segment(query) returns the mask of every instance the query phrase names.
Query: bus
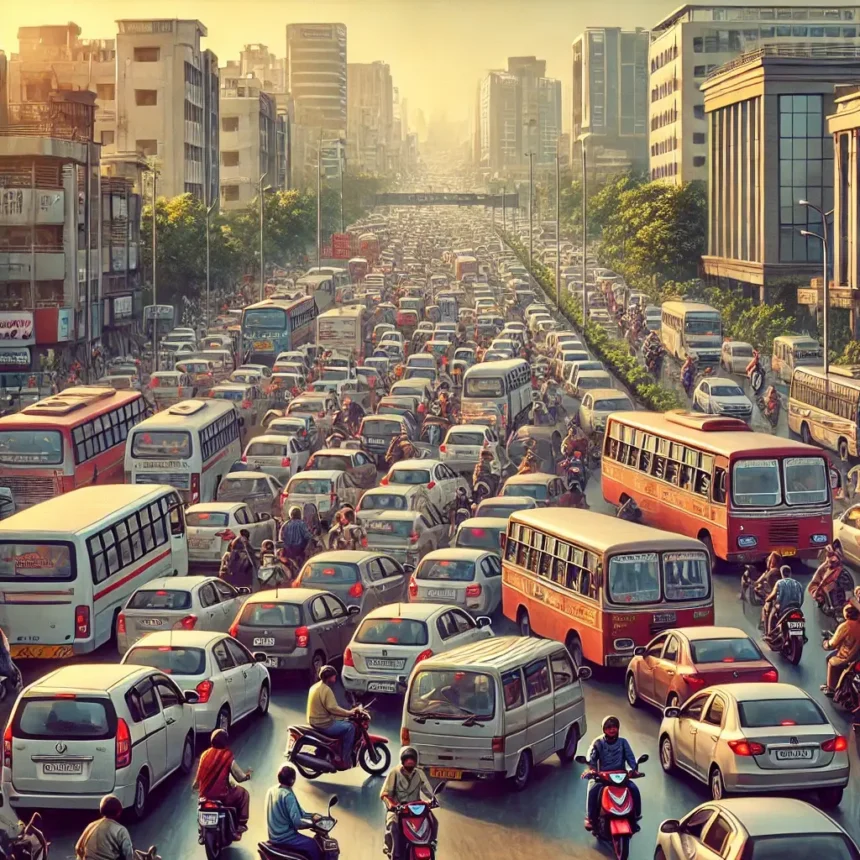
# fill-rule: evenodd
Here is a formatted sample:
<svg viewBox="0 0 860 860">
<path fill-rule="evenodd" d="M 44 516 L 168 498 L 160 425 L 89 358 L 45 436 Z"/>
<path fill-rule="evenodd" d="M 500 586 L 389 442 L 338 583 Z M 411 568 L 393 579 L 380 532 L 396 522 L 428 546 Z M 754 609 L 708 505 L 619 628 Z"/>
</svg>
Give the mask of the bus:
<svg viewBox="0 0 860 860">
<path fill-rule="evenodd" d="M 333 276 L 328 274 L 307 274 L 296 281 L 296 288 L 303 290 L 306 295 L 315 299 L 319 312 L 324 312 L 335 304 L 337 292 Z"/>
<path fill-rule="evenodd" d="M 316 343 L 325 349 L 341 356 L 348 356 L 359 365 L 364 355 L 364 308 L 358 304 L 332 309 L 318 316 L 316 322 L 317 328 Z"/>
<path fill-rule="evenodd" d="M 220 480 L 241 457 L 240 416 L 231 401 L 213 398 L 185 400 L 156 414 L 137 425 L 129 436 L 125 449 L 125 467 L 126 483 L 135 485 L 152 484 L 168 484 L 175 488 L 188 504 L 213 501 Z"/>
<path fill-rule="evenodd" d="M 278 354 L 295 349 L 304 344 L 312 342 L 315 331 L 315 320 L 319 312 L 319 308 L 314 297 L 308 296 L 294 300 L 268 299 L 244 308 L 242 320 L 242 338 L 244 361 L 253 364 L 263 364 L 272 367 Z"/>
<path fill-rule="evenodd" d="M 11 489 L 17 510 L 22 510 L 53 497 L 90 484 L 120 483 L 123 479 L 123 456 L 126 438 L 130 430 L 147 416 L 149 407 L 139 391 L 96 386 L 72 387 L 25 407 L 17 413 L 0 418 L 0 487 Z"/>
<path fill-rule="evenodd" d="M 521 417 L 525 415 L 532 406 L 531 368 L 525 360 L 517 358 L 497 361 L 482 362 L 467 369 L 463 377 L 463 393 L 461 399 L 461 411 L 464 417 L 485 411 L 487 405 L 497 408 L 503 417 L 506 432 L 513 428 Z"/>
<path fill-rule="evenodd" d="M 815 558 L 832 537 L 832 500 L 828 460 L 819 448 L 769 434 L 754 432 L 742 419 L 689 413 L 617 412 L 607 417 L 601 470 L 604 500 L 619 505 L 632 498 L 642 511 L 644 523 L 697 538 L 707 546 L 712 559 L 736 564 L 761 562 L 773 551 L 803 559 Z"/>
<path fill-rule="evenodd" d="M 627 666 L 637 646 L 644 646 L 661 631 L 670 628 L 713 624 L 714 606 L 709 558 L 706 547 L 698 540 L 588 511 L 554 508 L 516 511 L 510 517 L 504 543 L 502 569 L 502 604 L 504 616 L 516 622 L 524 636 L 535 634 L 563 642 L 578 666 L 585 661 L 612 667 Z"/>
<path fill-rule="evenodd" d="M 188 573 L 188 556 L 182 500 L 174 488 L 165 485 L 131 486 L 84 487 L 53 498 L 0 522 L 0 586 L 4 598 L 0 605 L 0 625 L 9 639 L 12 658 L 66 658 L 96 650 L 115 635 L 120 610 L 135 590 L 155 578 Z"/>
<path fill-rule="evenodd" d="M 775 337 L 773 341 L 770 370 L 785 382 L 790 382 L 794 369 L 803 366 L 816 366 L 821 364 L 823 359 L 823 350 L 818 341 L 807 335 L 785 335 Z"/>
<path fill-rule="evenodd" d="M 324 275 L 329 277 L 333 280 L 334 288 L 334 302 L 342 302 L 347 295 L 351 292 L 352 282 L 351 273 L 347 268 L 333 267 L 324 267 L 313 267 L 306 272 L 304 277 L 316 275 Z"/>
<path fill-rule="evenodd" d="M 721 329 L 721 316 L 718 310 L 705 304 L 680 301 L 670 301 L 661 304 L 662 315 L 661 338 L 666 351 L 680 361 L 685 360 L 689 354 L 701 365 L 719 365 L 722 344 Z"/>
<path fill-rule="evenodd" d="M 800 436 L 803 442 L 808 444 L 815 443 L 837 452 L 842 461 L 858 456 L 860 426 L 860 368 L 831 365 L 826 377 L 823 367 L 797 367 L 792 374 L 788 402 L 788 425 L 790 431 Z"/>
</svg>

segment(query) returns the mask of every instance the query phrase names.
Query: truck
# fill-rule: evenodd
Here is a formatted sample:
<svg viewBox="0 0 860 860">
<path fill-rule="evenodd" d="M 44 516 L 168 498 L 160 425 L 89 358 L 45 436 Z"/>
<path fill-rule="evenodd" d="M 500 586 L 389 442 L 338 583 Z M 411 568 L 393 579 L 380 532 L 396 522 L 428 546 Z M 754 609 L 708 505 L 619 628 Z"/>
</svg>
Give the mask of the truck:
<svg viewBox="0 0 860 860">
<path fill-rule="evenodd" d="M 329 310 L 316 317 L 317 331 L 316 343 L 324 349 L 345 357 L 351 357 L 356 363 L 360 363 L 364 352 L 364 308 L 359 305 L 348 305 Z"/>
<path fill-rule="evenodd" d="M 478 266 L 477 259 L 472 256 L 456 256 L 454 267 L 455 269 L 455 280 L 462 281 L 466 275 L 472 275 L 477 276 L 478 272 Z"/>
</svg>

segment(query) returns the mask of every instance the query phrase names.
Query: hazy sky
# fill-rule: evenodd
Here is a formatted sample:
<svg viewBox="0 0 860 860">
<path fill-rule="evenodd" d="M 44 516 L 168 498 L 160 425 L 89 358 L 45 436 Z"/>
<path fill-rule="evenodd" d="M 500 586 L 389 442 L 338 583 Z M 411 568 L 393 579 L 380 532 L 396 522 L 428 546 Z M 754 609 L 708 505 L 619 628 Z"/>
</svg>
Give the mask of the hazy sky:
<svg viewBox="0 0 860 860">
<path fill-rule="evenodd" d="M 448 119 L 465 119 L 474 101 L 478 77 L 489 68 L 503 68 L 509 55 L 534 55 L 547 60 L 548 75 L 562 80 L 567 102 L 571 75 L 571 43 L 585 26 L 649 27 L 681 4 L 680 0 L 517 0 L 178 0 L 79 0 L 73 4 L 66 0 L 0 0 L 0 48 L 8 54 L 17 50 L 17 28 L 24 25 L 59 24 L 74 19 L 85 38 L 112 38 L 117 18 L 199 18 L 209 30 L 205 45 L 217 54 L 222 65 L 248 43 L 263 42 L 278 56 L 285 55 L 286 23 L 323 21 L 342 22 L 348 27 L 348 62 L 388 61 L 395 84 L 409 101 L 410 115 L 420 106 L 429 115 L 447 109 Z M 781 5 L 800 5 L 794 0 L 782 0 Z M 827 5 L 829 0 L 812 0 L 813 5 Z"/>
</svg>

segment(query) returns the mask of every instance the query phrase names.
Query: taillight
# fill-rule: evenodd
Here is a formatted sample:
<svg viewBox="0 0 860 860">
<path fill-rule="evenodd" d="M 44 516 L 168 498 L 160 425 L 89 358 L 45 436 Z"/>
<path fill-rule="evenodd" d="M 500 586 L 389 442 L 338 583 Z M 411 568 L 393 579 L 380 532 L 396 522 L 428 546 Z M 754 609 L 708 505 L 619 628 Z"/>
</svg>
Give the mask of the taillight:
<svg viewBox="0 0 860 860">
<path fill-rule="evenodd" d="M 350 667 L 354 668 L 355 665 L 352 653 L 350 648 L 347 648 L 344 653 L 343 662 L 344 667 Z"/>
<path fill-rule="evenodd" d="M 432 489 L 436 486 L 436 482 L 435 481 L 431 481 L 426 485 L 427 487 L 427 489 Z"/>
<path fill-rule="evenodd" d="M 409 745 L 410 741 L 410 730 L 402 726 L 400 735 L 401 745 Z"/>
<path fill-rule="evenodd" d="M 248 460 L 247 455 L 243 454 L 240 459 L 242 463 L 247 463 Z"/>
<path fill-rule="evenodd" d="M 838 735 L 832 739 L 824 742 L 820 745 L 823 752 L 843 752 L 847 750 L 848 746 L 847 739 L 843 736 Z"/>
<path fill-rule="evenodd" d="M 733 753 L 738 756 L 749 757 L 764 754 L 765 750 L 764 746 L 758 743 L 745 740 L 729 740 L 728 744 Z"/>
<path fill-rule="evenodd" d="M 12 732 L 11 721 L 5 729 L 3 743 L 3 762 L 5 767 L 12 768 Z"/>
<path fill-rule="evenodd" d="M 439 451 L 443 453 L 447 453 L 447 445 L 444 443 L 439 446 Z"/>
<path fill-rule="evenodd" d="M 760 680 L 764 682 L 778 682 L 779 679 L 778 672 L 775 668 L 765 671 L 761 676 Z"/>
<path fill-rule="evenodd" d="M 75 608 L 75 638 L 80 639 L 88 638 L 90 634 L 90 608 L 82 605 Z"/>
<path fill-rule="evenodd" d="M 410 578 L 408 587 L 408 591 L 410 598 L 418 598 L 418 586 L 414 574 Z"/>
<path fill-rule="evenodd" d="M 466 598 L 473 597 L 479 597 L 482 592 L 482 586 L 478 583 L 473 584 L 469 584 L 466 588 L 465 593 Z"/>
<path fill-rule="evenodd" d="M 173 624 L 173 629 L 177 630 L 181 629 L 188 630 L 193 630 L 198 620 L 197 616 L 193 614 L 189 614 Z"/>
<path fill-rule="evenodd" d="M 309 645 L 309 629 L 305 626 L 296 627 L 295 633 L 296 647 L 305 648 Z"/>
<path fill-rule="evenodd" d="M 281 461 L 281 466 L 285 468 L 289 468 L 291 465 L 291 458 L 289 457 L 284 457 Z"/>
<path fill-rule="evenodd" d="M 126 619 L 123 613 L 118 616 L 117 625 L 117 633 L 122 634 L 126 634 Z"/>
<path fill-rule="evenodd" d="M 500 737 L 492 737 L 492 753 L 505 753 L 505 740 L 504 735 Z"/>
<path fill-rule="evenodd" d="M 130 731 L 128 726 L 123 718 L 119 718 L 117 724 L 115 747 L 115 765 L 116 769 L 124 768 L 130 765 L 132 756 Z"/>
<path fill-rule="evenodd" d="M 251 407 L 251 401 L 249 400 L 243 400 L 241 404 L 242 408 L 245 409 L 250 409 Z"/>
<path fill-rule="evenodd" d="M 238 622 L 235 622 L 229 627 L 228 631 L 229 635 L 233 637 L 233 638 L 237 638 L 238 634 Z"/>
<path fill-rule="evenodd" d="M 421 662 L 426 659 L 433 656 L 433 652 L 432 649 L 427 649 L 418 654 L 415 660 L 416 664 Z"/>
<path fill-rule="evenodd" d="M 804 617 L 802 613 L 798 612 L 793 612 L 788 618 L 788 620 L 797 621 L 803 621 Z"/>
<path fill-rule="evenodd" d="M 333 507 L 337 502 L 337 494 L 333 491 L 330 495 L 330 505 Z"/>
<path fill-rule="evenodd" d="M 409 542 L 414 544 L 418 542 L 419 538 L 419 534 L 414 531 L 409 534 Z"/>
<path fill-rule="evenodd" d="M 389 478 L 386 476 L 381 479 L 380 484 L 383 486 L 387 486 L 389 483 Z"/>
<path fill-rule="evenodd" d="M 702 677 L 693 673 L 691 674 L 682 674 L 681 676 L 684 682 L 694 690 L 698 690 L 704 687 L 707 681 Z"/>
<path fill-rule="evenodd" d="M 350 587 L 348 594 L 350 597 L 359 598 L 363 595 L 364 589 L 363 584 L 359 581 Z"/>
<path fill-rule="evenodd" d="M 201 501 L 200 490 L 200 473 L 192 473 L 190 486 L 191 500 L 192 505 Z"/>
<path fill-rule="evenodd" d="M 204 704 L 208 702 L 212 692 L 214 685 L 212 681 L 208 679 L 203 681 L 202 681 L 197 685 L 195 689 L 199 697 L 199 703 Z"/>
</svg>

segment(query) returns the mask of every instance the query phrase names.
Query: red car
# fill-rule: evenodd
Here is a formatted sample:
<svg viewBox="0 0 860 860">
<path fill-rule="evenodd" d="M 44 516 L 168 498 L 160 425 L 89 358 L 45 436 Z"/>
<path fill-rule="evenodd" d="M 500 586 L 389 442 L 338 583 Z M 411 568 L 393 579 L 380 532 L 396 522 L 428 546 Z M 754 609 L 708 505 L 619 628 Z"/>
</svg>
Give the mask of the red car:
<svg viewBox="0 0 860 860">
<path fill-rule="evenodd" d="M 643 701 L 662 709 L 667 706 L 678 706 L 703 688 L 717 684 L 753 682 L 777 682 L 779 678 L 776 668 L 763 654 L 755 642 L 742 630 L 730 627 L 705 626 L 673 629 L 659 634 L 646 647 L 637 647 L 626 672 L 626 687 L 628 702 L 635 708 Z"/>
</svg>

